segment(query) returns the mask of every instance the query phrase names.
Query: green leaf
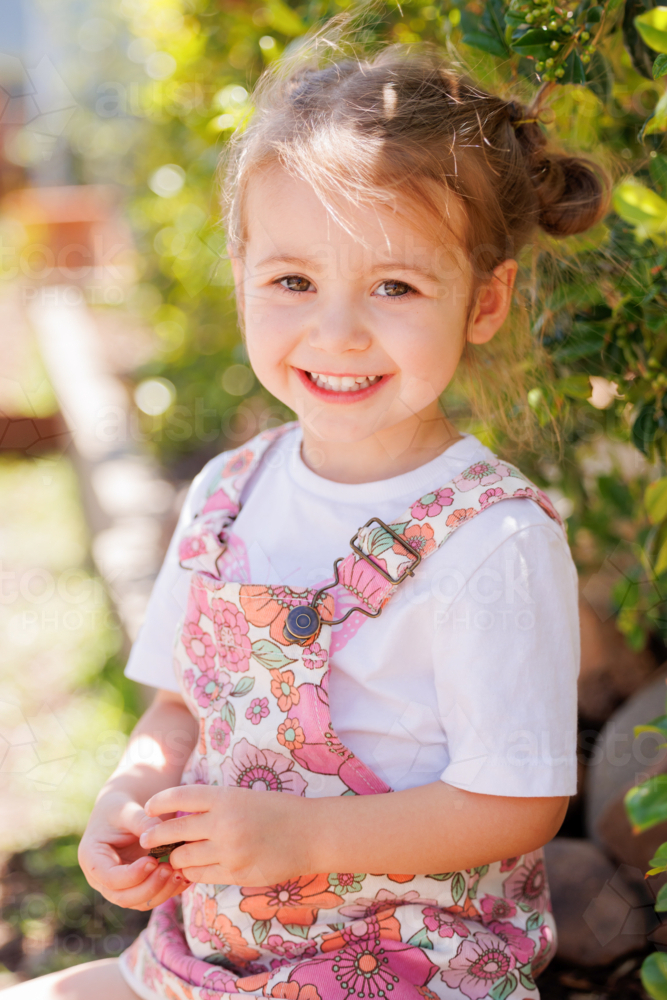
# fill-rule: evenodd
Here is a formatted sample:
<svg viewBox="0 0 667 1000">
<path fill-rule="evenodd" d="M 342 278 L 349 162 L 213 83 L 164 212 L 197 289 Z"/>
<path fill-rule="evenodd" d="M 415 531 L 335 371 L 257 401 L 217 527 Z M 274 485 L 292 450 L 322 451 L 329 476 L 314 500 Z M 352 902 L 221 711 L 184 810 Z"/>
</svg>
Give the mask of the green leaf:
<svg viewBox="0 0 667 1000">
<path fill-rule="evenodd" d="M 259 945 L 261 945 L 268 935 L 271 925 L 271 920 L 256 920 L 253 924 L 252 931 L 255 942 Z"/>
<path fill-rule="evenodd" d="M 529 972 L 528 974 L 521 969 L 519 972 L 519 979 L 521 984 L 525 989 L 530 990 L 536 990 L 537 987 L 531 974 Z"/>
<path fill-rule="evenodd" d="M 502 43 L 495 38 L 481 31 L 472 31 L 462 35 L 462 41 L 467 45 L 471 47 L 501 58 L 507 56 L 507 50 Z"/>
<path fill-rule="evenodd" d="M 652 0 L 626 0 L 623 18 L 623 36 L 626 48 L 636 71 L 648 79 L 652 79 L 653 54 L 640 35 L 634 22 L 635 16 L 643 14 L 647 9 Z"/>
<path fill-rule="evenodd" d="M 444 873 L 428 875 L 425 877 L 440 881 L 445 881 L 450 879 L 456 873 L 452 872 L 447 872 L 449 873 Z"/>
<path fill-rule="evenodd" d="M 621 218 L 640 228 L 645 233 L 655 233 L 667 228 L 667 202 L 656 193 L 633 178 L 630 178 L 618 185 L 614 192 L 613 199 L 613 207 Z"/>
<path fill-rule="evenodd" d="M 634 831 L 639 832 L 649 829 L 663 821 L 667 820 L 667 774 L 660 774 L 629 790 L 625 797 L 625 807 Z"/>
<path fill-rule="evenodd" d="M 651 158 L 649 164 L 649 170 L 652 181 L 662 195 L 667 195 L 667 157 L 659 154 Z M 664 320 L 664 318 L 661 314 L 660 318 L 661 322 L 661 327 Z"/>
<path fill-rule="evenodd" d="M 550 47 L 551 41 L 560 41 L 560 37 L 558 32 L 541 29 L 530 29 L 518 38 L 513 39 L 511 48 L 522 56 L 532 56 L 537 59 L 547 58 L 554 55 Z"/>
<path fill-rule="evenodd" d="M 636 17 L 634 23 L 644 42 L 651 48 L 660 53 L 667 53 L 667 7 L 656 7 Z"/>
<path fill-rule="evenodd" d="M 466 884 L 465 878 L 461 872 L 456 872 L 453 877 L 451 888 L 452 896 L 454 903 L 458 904 L 465 892 Z"/>
<path fill-rule="evenodd" d="M 259 663 L 267 669 L 280 669 L 296 661 L 286 656 L 277 644 L 267 639 L 260 639 L 251 644 L 252 655 Z"/>
<path fill-rule="evenodd" d="M 292 934 L 296 936 L 304 938 L 308 938 L 310 927 L 296 924 L 285 924 L 284 926 L 287 931 Z"/>
<path fill-rule="evenodd" d="M 268 0 L 265 6 L 268 11 L 268 19 L 271 27 L 280 32 L 291 37 L 296 37 L 305 33 L 307 27 L 301 20 L 293 9 L 281 0 Z"/>
<path fill-rule="evenodd" d="M 220 709 L 220 717 L 227 722 L 231 730 L 234 731 L 236 719 L 235 708 L 229 703 L 225 703 Z"/>
<path fill-rule="evenodd" d="M 667 91 L 661 97 L 652 113 L 645 123 L 640 133 L 640 138 L 647 135 L 663 132 L 667 129 Z"/>
<path fill-rule="evenodd" d="M 492 1000 L 504 1000 L 513 992 L 517 985 L 516 977 L 511 973 L 498 982 L 489 993 L 488 996 L 492 998 Z"/>
<path fill-rule="evenodd" d="M 538 928 L 543 924 L 544 920 L 543 915 L 535 911 L 528 919 L 526 923 L 526 930 L 534 930 Z"/>
<path fill-rule="evenodd" d="M 661 736 L 667 738 L 667 715 L 656 718 L 648 723 L 639 725 L 634 727 L 634 733 L 635 737 L 645 732 L 650 732 Z"/>
<path fill-rule="evenodd" d="M 242 696 L 250 692 L 254 686 L 255 678 L 247 676 L 240 679 L 234 688 L 231 692 L 231 696 L 238 697 Z"/>
<path fill-rule="evenodd" d="M 422 928 L 413 935 L 413 936 L 409 938 L 407 943 L 423 949 L 433 949 L 433 944 L 430 939 L 425 928 Z"/>
<path fill-rule="evenodd" d="M 667 538 L 665 538 L 656 555 L 654 566 L 654 571 L 656 576 L 660 576 L 667 571 Z"/>
<path fill-rule="evenodd" d="M 657 525 L 667 518 L 667 476 L 662 478 L 650 484 L 645 491 L 644 498 L 650 524 Z"/>
<path fill-rule="evenodd" d="M 380 556 L 394 545 L 394 538 L 380 526 L 378 526 L 370 531 L 367 537 L 366 544 L 369 555 Z"/>
<path fill-rule="evenodd" d="M 654 79 L 658 79 L 667 74 L 667 54 L 661 53 L 663 54 L 658 55 L 653 64 L 652 70 Z"/>
<path fill-rule="evenodd" d="M 657 912 L 663 912 L 667 911 L 667 883 L 659 889 L 656 899 L 655 908 Z"/>
<path fill-rule="evenodd" d="M 556 389 L 564 395 L 574 398 L 587 399 L 591 396 L 591 384 L 588 375 L 582 374 L 575 374 L 560 380 L 556 385 Z"/>
<path fill-rule="evenodd" d="M 659 428 L 655 418 L 655 404 L 650 401 L 643 405 L 639 413 L 632 426 L 632 439 L 635 446 L 646 455 L 648 455 L 652 443 Z"/>
<path fill-rule="evenodd" d="M 641 981 L 645 989 L 654 1000 L 667 1000 L 667 953 L 659 952 L 653 952 L 644 960 L 641 970 Z"/>
</svg>

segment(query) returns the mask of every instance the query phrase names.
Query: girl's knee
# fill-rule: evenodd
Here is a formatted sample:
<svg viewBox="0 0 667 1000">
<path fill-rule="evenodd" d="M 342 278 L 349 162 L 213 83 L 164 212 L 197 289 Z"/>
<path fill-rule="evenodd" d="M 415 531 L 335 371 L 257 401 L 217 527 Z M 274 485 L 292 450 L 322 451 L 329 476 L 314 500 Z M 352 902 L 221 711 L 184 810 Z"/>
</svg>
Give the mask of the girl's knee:
<svg viewBox="0 0 667 1000">
<path fill-rule="evenodd" d="M 22 983 L 6 990 L 4 1000 L 89 1000 L 92 996 L 97 1000 L 138 1000 L 137 994 L 127 985 L 120 972 L 117 959 L 106 959 L 84 964 Z"/>
</svg>

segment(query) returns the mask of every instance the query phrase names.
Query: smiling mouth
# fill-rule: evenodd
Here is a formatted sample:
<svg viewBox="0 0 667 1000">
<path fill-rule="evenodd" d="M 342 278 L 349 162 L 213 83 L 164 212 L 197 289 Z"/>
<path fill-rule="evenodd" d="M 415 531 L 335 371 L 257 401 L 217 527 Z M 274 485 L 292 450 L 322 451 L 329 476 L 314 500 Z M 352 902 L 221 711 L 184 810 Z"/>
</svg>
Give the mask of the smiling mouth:
<svg viewBox="0 0 667 1000">
<path fill-rule="evenodd" d="M 371 387 L 381 380 L 383 376 L 377 375 L 370 376 L 360 375 L 356 376 L 348 375 L 341 376 L 331 375 L 326 375 L 314 372 L 307 372 L 305 373 L 311 382 L 325 391 L 355 393 Z"/>
</svg>

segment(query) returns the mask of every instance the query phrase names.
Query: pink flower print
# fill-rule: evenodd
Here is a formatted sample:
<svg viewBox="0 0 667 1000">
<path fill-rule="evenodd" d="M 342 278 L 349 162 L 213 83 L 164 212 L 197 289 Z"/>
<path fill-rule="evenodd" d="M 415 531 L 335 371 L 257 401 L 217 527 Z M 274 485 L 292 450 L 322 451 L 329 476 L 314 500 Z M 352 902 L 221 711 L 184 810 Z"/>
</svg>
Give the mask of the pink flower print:
<svg viewBox="0 0 667 1000">
<path fill-rule="evenodd" d="M 229 746 L 231 734 L 231 728 L 228 722 L 222 718 L 216 717 L 212 722 L 210 726 L 208 736 L 210 746 L 216 751 L 221 754 L 225 753 Z"/>
<path fill-rule="evenodd" d="M 446 518 L 446 525 L 449 527 L 455 527 L 469 520 L 476 515 L 477 511 L 472 507 L 467 509 L 461 508 L 454 511 Z"/>
<path fill-rule="evenodd" d="M 195 682 L 195 678 L 194 671 L 190 668 L 186 668 L 182 673 L 181 679 L 183 687 L 185 688 L 186 692 L 190 693 Z"/>
<path fill-rule="evenodd" d="M 389 889 L 381 888 L 374 898 L 357 898 L 354 902 L 341 907 L 339 911 L 342 915 L 356 920 L 375 915 L 393 915 L 397 907 L 405 906 L 428 906 L 437 907 L 437 900 L 430 898 L 422 898 L 416 890 L 410 890 L 400 896 Z"/>
<path fill-rule="evenodd" d="M 253 452 L 250 448 L 245 448 L 232 455 L 223 468 L 220 478 L 225 479 L 240 474 L 245 471 L 253 460 Z"/>
<path fill-rule="evenodd" d="M 327 663 L 327 651 L 322 648 L 319 643 L 315 642 L 303 648 L 302 661 L 305 667 L 309 669 L 320 669 Z"/>
<path fill-rule="evenodd" d="M 441 979 L 452 989 L 457 989 L 471 1000 L 480 1000 L 488 995 L 495 983 L 504 978 L 515 966 L 515 960 L 506 943 L 490 933 L 481 932 L 461 942 L 455 956 L 449 961 L 449 968 L 440 972 Z"/>
<path fill-rule="evenodd" d="M 329 677 L 325 674 L 320 684 L 303 684 L 299 686 L 300 700 L 298 714 L 298 722 L 303 739 L 298 747 L 290 748 L 294 759 L 302 767 L 319 774 L 337 774 L 348 787 L 360 794 L 389 791 L 388 786 L 354 756 L 352 752 L 342 744 L 331 724 L 327 686 Z"/>
<path fill-rule="evenodd" d="M 562 519 L 549 496 L 543 491 L 538 489 L 537 492 L 539 499 L 540 506 L 544 509 L 548 516 L 560 524 L 564 523 Z"/>
<path fill-rule="evenodd" d="M 289 758 L 269 750 L 262 750 L 251 744 L 245 739 L 241 739 L 234 747 L 232 754 L 222 764 L 222 773 L 225 786 L 234 786 L 261 791 L 267 790 L 288 792 L 294 794 L 303 795 L 307 784 L 304 779 L 294 768 L 294 762 Z"/>
<path fill-rule="evenodd" d="M 355 598 L 373 610 L 377 610 L 383 603 L 391 587 L 370 565 L 367 561 L 353 556 L 347 556 L 339 566 L 339 581 Z M 373 557 L 382 569 L 386 570 L 386 561 Z"/>
<path fill-rule="evenodd" d="M 289 978 L 289 982 L 296 982 L 303 986 L 316 983 L 320 993 L 325 998 L 355 995 L 364 998 L 372 996 L 389 996 L 394 1000 L 415 1000 L 416 989 L 426 985 L 437 971 L 436 967 L 429 959 L 425 950 L 400 941 L 380 937 L 375 928 L 369 928 L 363 920 L 340 931 L 344 942 L 340 949 L 298 965 Z"/>
<path fill-rule="evenodd" d="M 315 985 L 309 983 L 301 987 L 295 982 L 281 982 L 272 987 L 269 997 L 279 1000 L 323 1000 Z"/>
<path fill-rule="evenodd" d="M 234 503 L 223 488 L 219 488 L 208 496 L 202 510 L 202 515 L 214 511 L 222 511 L 227 512 L 234 517 L 238 512 L 238 504 Z"/>
<path fill-rule="evenodd" d="M 530 487 L 523 487 L 514 491 L 512 495 L 513 497 L 534 499 L 537 500 L 537 494 L 535 490 Z"/>
<path fill-rule="evenodd" d="M 440 514 L 443 508 L 451 506 L 454 501 L 454 492 L 451 488 L 447 487 L 427 494 L 422 497 L 412 506 L 411 511 L 413 517 L 418 520 L 421 520 L 427 516 L 434 517 Z"/>
<path fill-rule="evenodd" d="M 224 672 L 211 669 L 202 672 L 197 679 L 193 693 L 195 699 L 200 707 L 205 708 L 218 707 L 213 704 L 219 702 L 226 703 L 233 686 L 228 674 Z"/>
<path fill-rule="evenodd" d="M 484 507 L 499 500 L 505 493 L 503 489 L 499 487 L 491 488 L 480 495 L 479 500 L 480 504 Z"/>
<path fill-rule="evenodd" d="M 509 900 L 492 895 L 486 894 L 481 901 L 482 919 L 486 925 L 493 921 L 504 920 L 508 920 L 515 916 L 516 912 L 516 905 Z"/>
<path fill-rule="evenodd" d="M 202 671 L 213 670 L 215 666 L 216 649 L 211 636 L 204 632 L 199 625 L 192 621 L 186 621 L 182 629 L 181 638 L 183 645 L 190 660 Z"/>
<path fill-rule="evenodd" d="M 328 880 L 334 892 L 341 896 L 349 892 L 359 892 L 362 887 L 362 883 L 365 878 L 365 874 L 356 873 L 329 873 Z"/>
<path fill-rule="evenodd" d="M 179 561 L 185 561 L 198 556 L 206 552 L 206 546 L 204 538 L 201 535 L 193 533 L 182 538 L 179 544 Z"/>
<path fill-rule="evenodd" d="M 188 768 L 183 774 L 182 783 L 193 784 L 210 784 L 209 775 L 208 762 L 206 757 L 198 757 Z"/>
<path fill-rule="evenodd" d="M 458 490 L 464 492 L 481 485 L 485 486 L 490 485 L 510 475 L 510 470 L 497 459 L 491 462 L 481 461 L 469 467 L 453 480 Z"/>
<path fill-rule="evenodd" d="M 262 719 L 267 717 L 269 715 L 268 698 L 256 698 L 251 701 L 250 705 L 246 710 L 245 717 L 254 725 L 258 725 Z"/>
<path fill-rule="evenodd" d="M 515 868 L 503 884 L 504 895 L 518 903 L 527 905 L 541 913 L 548 908 L 548 888 L 544 860 L 541 852 L 536 851 L 525 855 L 522 864 Z"/>
<path fill-rule="evenodd" d="M 423 910 L 424 918 L 424 924 L 427 929 L 433 931 L 437 931 L 440 937 L 450 938 L 456 935 L 460 937 L 465 938 L 469 936 L 469 929 L 459 915 L 449 910 L 436 907 L 428 907 Z"/>
<path fill-rule="evenodd" d="M 200 989 L 198 995 L 201 1000 L 220 1000 L 221 994 L 230 993 L 237 993 L 236 980 L 234 976 L 224 968 L 218 967 L 214 967 L 213 971 L 206 976 Z"/>
<path fill-rule="evenodd" d="M 552 951 L 554 943 L 554 937 L 552 929 L 545 923 L 540 928 L 539 948 L 537 954 L 532 962 L 532 973 L 534 977 L 540 974 L 549 962 L 552 956 Z"/>
<path fill-rule="evenodd" d="M 213 620 L 216 641 L 221 661 L 229 669 L 236 672 L 247 671 L 251 652 L 251 645 L 248 633 L 249 626 L 242 612 L 231 603 L 222 599 L 217 598 L 212 600 Z"/>
<path fill-rule="evenodd" d="M 268 950 L 272 953 L 286 959 L 291 963 L 301 958 L 313 958 L 317 953 L 317 946 L 314 942 L 308 941 L 304 941 L 298 942 L 284 939 L 278 934 L 270 934 L 264 944 L 264 948 Z"/>
<path fill-rule="evenodd" d="M 535 942 L 529 937 L 521 929 L 510 922 L 493 921 L 488 925 L 488 929 L 498 937 L 505 941 L 510 951 L 514 956 L 518 965 L 526 964 L 532 957 L 535 951 Z"/>
<path fill-rule="evenodd" d="M 283 631 L 288 613 L 292 608 L 308 602 L 313 595 L 313 591 L 295 590 L 283 586 L 243 585 L 240 589 L 240 602 L 246 617 L 250 624 L 260 628 L 269 627 L 269 634 L 274 641 L 283 645 L 290 645 L 289 641 L 284 636 Z M 334 598 L 328 594 L 324 601 L 319 604 L 318 611 L 323 620 L 333 619 Z"/>
<path fill-rule="evenodd" d="M 508 858 L 501 861 L 500 866 L 500 873 L 513 870 L 516 866 L 519 860 L 519 855 L 514 857 Z"/>
</svg>

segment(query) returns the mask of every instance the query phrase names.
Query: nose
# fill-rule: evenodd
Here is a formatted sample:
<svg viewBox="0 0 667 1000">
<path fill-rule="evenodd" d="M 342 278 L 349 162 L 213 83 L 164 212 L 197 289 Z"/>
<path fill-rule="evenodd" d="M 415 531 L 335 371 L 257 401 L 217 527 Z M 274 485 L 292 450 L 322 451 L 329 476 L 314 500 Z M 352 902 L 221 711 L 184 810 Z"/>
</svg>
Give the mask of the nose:
<svg viewBox="0 0 667 1000">
<path fill-rule="evenodd" d="M 363 352 L 371 346 L 372 334 L 359 311 L 351 303 L 339 302 L 323 305 L 312 318 L 308 334 L 309 346 L 331 356 L 344 354 L 348 352 Z"/>
</svg>

